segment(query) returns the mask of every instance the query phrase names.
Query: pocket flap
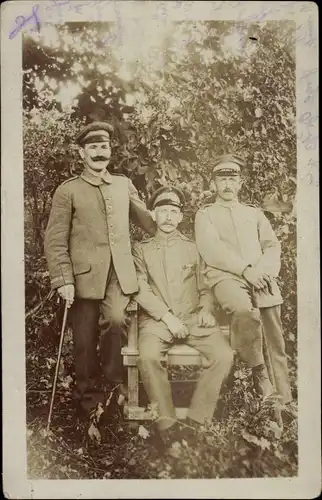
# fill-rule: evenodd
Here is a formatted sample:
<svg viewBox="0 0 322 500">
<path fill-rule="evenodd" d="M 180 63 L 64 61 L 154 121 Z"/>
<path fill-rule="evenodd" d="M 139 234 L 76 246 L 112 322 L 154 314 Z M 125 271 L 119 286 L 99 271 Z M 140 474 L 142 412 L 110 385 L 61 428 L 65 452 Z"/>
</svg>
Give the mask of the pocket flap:
<svg viewBox="0 0 322 500">
<path fill-rule="evenodd" d="M 195 263 L 188 263 L 190 264 L 186 264 L 182 265 L 182 271 L 184 279 L 185 279 L 192 276 L 195 273 L 197 264 Z"/>
<path fill-rule="evenodd" d="M 76 263 L 74 264 L 73 265 L 73 269 L 74 275 L 77 275 L 89 272 L 91 268 L 91 265 L 88 263 Z"/>
</svg>

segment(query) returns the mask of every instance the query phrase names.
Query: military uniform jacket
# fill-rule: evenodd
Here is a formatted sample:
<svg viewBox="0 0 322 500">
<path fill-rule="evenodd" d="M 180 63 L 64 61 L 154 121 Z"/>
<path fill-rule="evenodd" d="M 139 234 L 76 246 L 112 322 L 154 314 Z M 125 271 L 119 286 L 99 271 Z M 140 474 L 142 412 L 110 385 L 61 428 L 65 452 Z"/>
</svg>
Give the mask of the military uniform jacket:
<svg viewBox="0 0 322 500">
<path fill-rule="evenodd" d="M 195 234 L 197 247 L 206 264 L 205 273 L 205 279 L 208 286 L 213 287 L 222 280 L 232 278 L 245 283 L 242 273 L 249 264 L 255 267 L 261 272 L 265 273 L 272 278 L 273 295 L 261 292 L 254 292 L 255 305 L 259 307 L 269 307 L 283 303 L 275 278 L 279 275 L 280 265 L 280 255 L 281 251 L 280 244 L 268 220 L 260 209 L 237 202 L 230 206 L 226 206 L 217 201 L 201 209 L 197 212 L 195 220 Z"/>
<path fill-rule="evenodd" d="M 195 243 L 183 235 L 178 230 L 168 235 L 158 233 L 153 237 L 136 244 L 133 249 L 133 253 L 139 282 L 139 293 L 134 297 L 143 309 L 141 316 L 141 322 L 145 315 L 158 321 L 169 311 L 183 321 L 188 318 L 200 308 L 205 308 L 212 312 L 214 307 L 214 300 L 212 294 L 203 283 L 203 278 L 201 273 L 202 263 Z"/>
<path fill-rule="evenodd" d="M 86 170 L 80 176 L 68 180 L 58 187 L 53 197 L 52 206 L 44 241 L 45 253 L 48 264 L 52 287 L 57 288 L 65 284 L 75 284 L 76 296 L 81 298 L 96 299 L 102 299 L 105 294 L 110 266 L 112 260 L 121 287 L 124 294 L 131 294 L 137 292 L 138 284 L 131 249 L 129 225 L 129 215 L 149 233 L 154 235 L 155 225 L 143 201 L 140 200 L 136 189 L 127 177 L 119 175 L 112 175 L 106 172 L 103 178 L 95 176 Z"/>
</svg>

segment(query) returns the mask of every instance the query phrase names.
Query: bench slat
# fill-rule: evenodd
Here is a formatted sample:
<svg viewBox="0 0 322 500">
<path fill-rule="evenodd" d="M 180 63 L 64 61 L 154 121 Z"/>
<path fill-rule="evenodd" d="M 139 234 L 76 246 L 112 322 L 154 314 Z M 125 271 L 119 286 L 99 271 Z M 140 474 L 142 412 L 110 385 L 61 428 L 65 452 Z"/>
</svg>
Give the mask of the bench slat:
<svg viewBox="0 0 322 500">
<path fill-rule="evenodd" d="M 154 418 L 153 413 L 144 407 L 134 406 L 124 405 L 124 415 L 125 419 L 130 420 L 153 420 Z M 177 407 L 175 408 L 176 414 L 177 419 L 183 419 L 187 416 L 188 408 Z"/>
</svg>

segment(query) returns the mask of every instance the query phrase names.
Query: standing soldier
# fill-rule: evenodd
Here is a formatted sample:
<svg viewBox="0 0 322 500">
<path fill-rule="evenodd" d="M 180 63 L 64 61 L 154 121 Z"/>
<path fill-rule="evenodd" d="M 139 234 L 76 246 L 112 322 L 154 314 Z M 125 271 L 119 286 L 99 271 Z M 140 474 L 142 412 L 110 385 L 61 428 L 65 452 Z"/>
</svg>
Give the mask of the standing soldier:
<svg viewBox="0 0 322 500">
<path fill-rule="evenodd" d="M 280 314 L 282 298 L 276 282 L 280 267 L 280 245 L 268 220 L 260 209 L 238 202 L 238 196 L 242 183 L 241 176 L 242 158 L 229 154 L 218 157 L 214 164 L 213 175 L 217 197 L 215 202 L 198 211 L 195 220 L 195 232 L 197 247 L 206 264 L 205 277 L 207 284 L 212 288 L 217 302 L 231 318 L 231 338 L 232 346 L 252 369 L 254 386 L 258 393 L 269 400 L 277 393 L 277 398 L 284 406 L 292 400 Z M 263 358 L 266 349 L 268 359 Z"/>
<path fill-rule="evenodd" d="M 139 284 L 139 293 L 135 298 L 141 307 L 139 318 L 139 352 L 138 367 L 151 404 L 156 404 L 158 411 L 157 425 L 164 445 L 170 445 L 172 440 L 177 437 L 178 426 L 166 369 L 161 365 L 161 357 L 176 342 L 183 342 L 196 349 L 206 357 L 207 365 L 200 377 L 189 409 L 187 421 L 190 428 L 197 429 L 199 425 L 212 418 L 223 381 L 228 375 L 232 364 L 233 354 L 228 342 L 221 332 L 213 315 L 214 301 L 211 292 L 203 285 L 199 256 L 195 243 L 180 233 L 177 228 L 183 217 L 182 211 L 184 200 L 184 194 L 177 188 L 162 187 L 154 193 L 150 201 L 150 205 L 157 228 L 156 236 L 140 242 L 133 249 Z"/>
<path fill-rule="evenodd" d="M 149 233 L 154 235 L 155 225 L 143 201 L 139 199 L 137 191 L 130 180 L 124 176 L 109 173 L 108 167 L 111 154 L 110 138 L 114 130 L 110 124 L 103 122 L 93 122 L 80 131 L 76 139 L 79 149 L 79 153 L 84 163 L 84 169 L 81 175 L 67 180 L 58 187 L 54 195 L 48 224 L 45 235 L 45 253 L 48 264 L 52 286 L 67 303 L 70 310 L 73 333 L 76 381 L 75 396 L 86 415 L 90 415 L 90 424 L 97 425 L 105 395 L 99 385 L 99 364 L 97 353 L 99 323 L 101 328 L 100 343 L 100 353 L 103 372 L 108 381 L 119 384 L 123 383 L 123 374 L 121 352 L 121 345 L 126 326 L 126 317 L 125 310 L 131 294 L 138 292 L 138 283 L 131 251 L 129 224 L 129 215 Z"/>
</svg>

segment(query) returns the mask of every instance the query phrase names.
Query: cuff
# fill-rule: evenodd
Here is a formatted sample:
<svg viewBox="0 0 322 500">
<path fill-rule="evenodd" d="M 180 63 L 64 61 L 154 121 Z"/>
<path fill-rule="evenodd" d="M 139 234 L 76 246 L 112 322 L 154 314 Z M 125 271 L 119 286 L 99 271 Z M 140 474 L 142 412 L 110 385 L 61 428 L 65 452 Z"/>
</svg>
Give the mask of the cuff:
<svg viewBox="0 0 322 500">
<path fill-rule="evenodd" d="M 161 321 L 164 316 L 169 312 L 170 312 L 170 309 L 166 306 L 163 307 L 165 308 L 160 308 L 155 314 L 151 314 L 152 317 L 157 321 Z"/>
<path fill-rule="evenodd" d="M 199 306 L 198 304 L 197 310 L 201 310 L 202 309 L 208 312 L 213 312 L 215 305 L 215 299 L 213 294 L 214 293 L 209 290 L 209 291 L 200 297 Z"/>
<path fill-rule="evenodd" d="M 66 280 L 62 277 L 56 277 L 51 280 L 51 288 L 54 290 L 61 287 L 61 286 L 69 284 L 74 284 L 74 281 L 72 280 Z"/>
</svg>

